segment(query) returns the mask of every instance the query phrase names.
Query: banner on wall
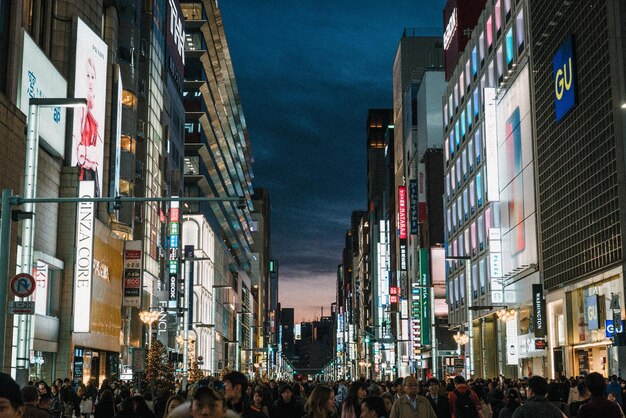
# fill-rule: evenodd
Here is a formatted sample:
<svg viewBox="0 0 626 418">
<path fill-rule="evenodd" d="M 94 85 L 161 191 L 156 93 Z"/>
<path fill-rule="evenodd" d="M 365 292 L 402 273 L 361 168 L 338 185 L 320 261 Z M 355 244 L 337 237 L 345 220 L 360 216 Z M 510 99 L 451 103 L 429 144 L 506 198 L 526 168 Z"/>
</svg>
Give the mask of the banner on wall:
<svg viewBox="0 0 626 418">
<path fill-rule="evenodd" d="M 84 181 L 95 181 L 95 197 L 102 196 L 103 173 L 105 112 L 106 102 L 107 56 L 108 49 L 107 44 L 79 17 L 76 24 L 74 82 L 74 98 L 87 98 L 87 108 L 78 108 L 74 110 L 71 148 L 69 153 L 71 165 L 80 167 L 79 180 Z"/>
<path fill-rule="evenodd" d="M 543 288 L 541 284 L 532 284 L 533 304 L 533 311 L 534 323 L 533 321 L 535 338 L 545 338 L 547 333 L 546 332 L 545 304 L 543 293 Z"/>
<path fill-rule="evenodd" d="M 142 241 L 136 240 L 138 241 L 125 241 L 124 258 L 124 266 L 123 303 L 123 307 L 141 307 L 141 284 L 142 262 Z"/>
</svg>

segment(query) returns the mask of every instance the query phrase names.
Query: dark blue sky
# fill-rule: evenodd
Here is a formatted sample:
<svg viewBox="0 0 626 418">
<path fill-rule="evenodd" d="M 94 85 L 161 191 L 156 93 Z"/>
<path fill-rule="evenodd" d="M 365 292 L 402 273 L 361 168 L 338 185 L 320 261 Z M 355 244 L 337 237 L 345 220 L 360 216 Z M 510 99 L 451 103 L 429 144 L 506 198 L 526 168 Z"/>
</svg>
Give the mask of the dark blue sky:
<svg viewBox="0 0 626 418">
<path fill-rule="evenodd" d="M 392 68 L 396 50 L 405 27 L 423 28 L 430 35 L 441 33 L 443 0 L 424 1 L 416 0 L 231 0 L 219 2 L 253 151 L 254 186 L 268 188 L 271 201 L 271 254 L 280 264 L 279 300 L 283 307 L 295 307 L 296 321 L 313 319 L 323 306 L 327 315 L 335 296 L 336 269 L 339 265 L 352 210 L 366 209 L 366 181 L 365 140 L 367 109 L 392 107 Z"/>
</svg>

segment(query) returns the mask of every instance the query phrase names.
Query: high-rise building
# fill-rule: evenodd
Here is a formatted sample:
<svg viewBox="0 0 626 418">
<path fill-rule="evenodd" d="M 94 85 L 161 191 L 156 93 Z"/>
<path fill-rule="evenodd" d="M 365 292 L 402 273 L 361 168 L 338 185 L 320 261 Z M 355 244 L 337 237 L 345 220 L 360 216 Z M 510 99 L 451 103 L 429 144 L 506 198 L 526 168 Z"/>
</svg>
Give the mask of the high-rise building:
<svg viewBox="0 0 626 418">
<path fill-rule="evenodd" d="M 394 136 L 393 140 L 394 152 L 394 186 L 390 191 L 394 197 L 396 211 L 391 219 L 398 219 L 398 234 L 390 239 L 391 251 L 395 253 L 396 264 L 391 266 L 390 277 L 390 285 L 398 297 L 396 302 L 391 304 L 393 313 L 391 319 L 393 332 L 396 339 L 396 366 L 400 377 L 410 374 L 414 370 L 413 357 L 414 351 L 410 342 L 410 331 L 411 316 L 408 309 L 402 309 L 403 304 L 407 304 L 411 297 L 411 271 L 409 267 L 409 248 L 410 234 L 408 219 L 408 194 L 409 178 L 417 179 L 416 171 L 417 165 L 415 148 L 417 119 L 413 117 L 417 88 L 428 69 L 442 70 L 443 66 L 443 49 L 441 38 L 437 36 L 421 36 L 418 30 L 405 30 L 400 40 L 393 67 L 393 102 Z"/>
<path fill-rule="evenodd" d="M 626 357 L 623 347 L 617 347 L 610 337 L 624 315 L 624 257 L 626 191 L 623 180 L 626 175 L 624 144 L 625 97 L 624 42 L 626 11 L 622 1 L 555 2 L 551 3 L 529 0 L 532 58 L 531 82 L 535 107 L 536 153 L 541 266 L 547 309 L 541 319 L 547 318 L 546 328 L 538 328 L 537 320 L 533 321 L 536 333 L 543 330 L 549 348 L 548 363 L 544 376 L 577 375 L 596 372 L 606 375 L 623 374 L 626 369 Z"/>
<path fill-rule="evenodd" d="M 183 1 L 181 7 L 185 22 L 185 79 L 184 83 L 185 127 L 185 195 L 218 199 L 189 205 L 184 208 L 184 214 L 202 214 L 218 238 L 214 264 L 205 267 L 215 269 L 215 276 L 212 283 L 214 331 L 218 334 L 212 373 L 228 368 L 254 373 L 254 315 L 256 308 L 252 295 L 255 279 L 252 275 L 252 184 L 251 153 L 249 139 L 219 7 L 213 1 L 191 2 Z M 234 198 L 229 201 L 220 201 L 219 198 Z"/>
<path fill-rule="evenodd" d="M 540 282 L 537 258 L 537 242 L 534 169 L 534 144 L 532 126 L 527 10 L 525 2 L 490 1 L 481 15 L 471 37 L 451 74 L 443 101 L 445 190 L 444 194 L 447 296 L 449 309 L 449 324 L 458 327 L 457 341 L 464 347 L 465 365 L 449 365 L 448 372 L 465 372 L 468 376 L 525 375 L 528 369 L 541 376 L 546 350 L 535 350 L 534 336 L 529 326 L 533 302 L 532 285 Z"/>
<path fill-rule="evenodd" d="M 480 16 L 485 7 L 486 0 L 448 0 L 443 10 L 444 24 L 443 44 L 445 61 L 445 71 L 446 81 L 450 78 L 460 56 L 463 52 L 472 35 L 472 32 L 477 23 Z"/>
</svg>

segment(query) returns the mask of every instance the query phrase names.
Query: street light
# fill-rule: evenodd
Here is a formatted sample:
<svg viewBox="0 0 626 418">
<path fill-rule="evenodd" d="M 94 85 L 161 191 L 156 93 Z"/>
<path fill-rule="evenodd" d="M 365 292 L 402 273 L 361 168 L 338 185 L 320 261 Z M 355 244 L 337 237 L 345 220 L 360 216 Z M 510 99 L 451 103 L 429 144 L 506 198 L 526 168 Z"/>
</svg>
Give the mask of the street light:
<svg viewBox="0 0 626 418">
<path fill-rule="evenodd" d="M 38 153 L 39 143 L 39 111 L 41 107 L 62 107 L 66 108 L 87 107 L 87 98 L 30 98 L 29 103 L 29 111 L 27 125 L 27 135 L 25 156 L 24 185 L 24 198 L 29 199 L 36 197 Z M 18 326 L 17 347 L 17 363 L 16 378 L 21 387 L 27 382 L 30 354 L 32 342 L 31 335 L 31 315 L 19 315 L 17 319 Z M 22 247 L 20 264 L 22 273 L 32 274 L 34 230 L 35 224 L 34 216 L 35 212 L 35 203 L 24 203 L 23 211 L 31 215 L 22 221 Z M 0 272 L 8 275 L 8 251 L 0 253 Z M 0 329 L 4 330 L 6 323 L 6 308 L 3 301 L 0 311 Z M 4 355 L 4 332 L 0 344 L 0 363 L 3 363 Z M 6 286 L 0 286 L 0 301 L 6 300 Z M 9 246 L 10 234 L 7 240 L 3 240 L 3 246 Z M 2 212 L 4 217 L 6 209 L 3 204 Z"/>
<path fill-rule="evenodd" d="M 149 329 L 148 340 L 148 349 L 151 350 L 152 332 L 152 324 L 157 321 L 160 315 L 159 311 L 140 311 L 139 314 L 140 319 L 143 323 L 148 325 Z"/>
<path fill-rule="evenodd" d="M 471 256 L 445 256 L 445 260 L 464 260 L 465 262 L 466 281 L 465 286 L 466 302 L 468 329 L 468 335 L 464 345 L 469 343 L 469 356 L 466 357 L 470 360 L 466 362 L 467 367 L 466 370 L 467 379 L 472 376 L 474 367 L 473 354 L 473 310 L 472 304 L 473 296 L 471 287 L 472 279 Z"/>
</svg>

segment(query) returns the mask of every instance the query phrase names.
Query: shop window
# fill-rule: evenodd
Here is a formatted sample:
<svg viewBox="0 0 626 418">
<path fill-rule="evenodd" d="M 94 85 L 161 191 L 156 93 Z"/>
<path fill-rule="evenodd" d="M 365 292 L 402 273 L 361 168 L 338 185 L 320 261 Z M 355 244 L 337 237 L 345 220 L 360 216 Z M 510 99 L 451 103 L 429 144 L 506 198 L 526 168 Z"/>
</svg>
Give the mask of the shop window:
<svg viewBox="0 0 626 418">
<path fill-rule="evenodd" d="M 127 107 L 130 108 L 135 109 L 137 105 L 137 99 L 135 94 L 128 90 L 124 89 L 123 88 L 122 95 L 122 104 Z"/>
<path fill-rule="evenodd" d="M 492 16 L 489 16 L 486 21 L 486 29 L 485 27 L 486 32 L 486 36 L 488 52 L 492 52 L 493 42 L 493 23 Z"/>
<path fill-rule="evenodd" d="M 479 269 L 478 264 L 474 262 L 471 267 L 472 271 L 472 287 L 473 299 L 477 299 L 478 297 L 479 285 Z"/>
<path fill-rule="evenodd" d="M 506 43 L 506 57 L 507 67 L 508 69 L 512 68 L 512 66 L 514 58 L 514 45 L 513 32 L 513 28 L 511 28 L 507 31 L 505 39 Z"/>
<path fill-rule="evenodd" d="M 516 18 L 515 23 L 515 30 L 517 45 L 518 54 L 521 54 L 524 49 L 525 41 L 525 32 L 524 17 L 524 13 L 521 9 Z"/>
<path fill-rule="evenodd" d="M 482 215 L 478 217 L 477 224 L 477 231 L 478 241 L 479 251 L 483 251 L 485 248 L 485 229 L 484 218 Z"/>
<path fill-rule="evenodd" d="M 465 108 L 461 113 L 460 125 L 460 129 L 462 140 L 465 141 L 466 133 L 466 113 Z"/>
<path fill-rule="evenodd" d="M 476 184 L 477 204 L 478 208 L 482 207 L 483 203 L 484 192 L 483 185 L 483 179 L 482 170 L 477 171 L 476 180 Z"/>
<path fill-rule="evenodd" d="M 473 173 L 475 160 L 474 159 L 474 140 L 470 139 L 467 146 L 468 156 L 468 168 L 470 175 Z"/>
<path fill-rule="evenodd" d="M 496 37 L 499 38 L 501 34 L 502 20 L 501 0 L 497 0 L 495 4 L 494 11 L 495 22 L 496 30 Z"/>
<path fill-rule="evenodd" d="M 203 20 L 203 8 L 202 3 L 181 3 L 181 9 L 185 20 Z"/>
<path fill-rule="evenodd" d="M 474 119 L 477 121 L 479 117 L 480 101 L 480 89 L 476 87 L 473 93 L 473 111 Z"/>
<path fill-rule="evenodd" d="M 481 133 L 480 129 L 479 129 L 475 131 L 474 139 L 474 143 L 476 162 L 477 166 L 480 165 L 481 161 L 482 151 L 482 142 Z"/>
<path fill-rule="evenodd" d="M 470 233 L 472 257 L 476 256 L 477 251 L 475 250 L 477 249 L 476 242 L 476 222 L 473 222 L 470 227 Z"/>
<path fill-rule="evenodd" d="M 134 185 L 131 181 L 124 179 L 120 179 L 119 190 L 120 195 L 123 196 L 134 196 Z"/>
<path fill-rule="evenodd" d="M 122 135 L 121 138 L 121 149 L 130 153 L 135 154 L 136 152 L 136 140 L 133 138 L 127 135 Z"/>
<path fill-rule="evenodd" d="M 463 174 L 463 181 L 465 182 L 467 179 L 467 147 L 462 153 L 461 157 Z"/>
<path fill-rule="evenodd" d="M 475 214 L 476 205 L 476 201 L 475 196 L 476 196 L 475 191 L 475 179 L 470 182 L 469 188 L 470 196 L 470 211 L 471 215 Z"/>
<path fill-rule="evenodd" d="M 463 192 L 464 213 L 464 220 L 467 221 L 469 220 L 469 193 L 468 188 L 465 188 Z"/>
<path fill-rule="evenodd" d="M 479 35 L 478 49 L 480 62 L 480 66 L 481 68 L 484 66 L 485 62 L 485 37 L 484 32 L 481 32 L 480 37 Z"/>
<path fill-rule="evenodd" d="M 500 84 L 504 79 L 504 52 L 503 45 L 500 45 L 500 46 L 497 51 L 496 58 L 497 79 Z"/>
<path fill-rule="evenodd" d="M 483 258 L 479 261 L 480 283 L 480 289 L 481 295 L 484 295 L 486 291 L 487 266 L 486 260 L 487 259 Z"/>
<path fill-rule="evenodd" d="M 472 50 L 471 61 L 472 74 L 475 80 L 478 72 L 478 49 L 476 45 Z"/>
</svg>

